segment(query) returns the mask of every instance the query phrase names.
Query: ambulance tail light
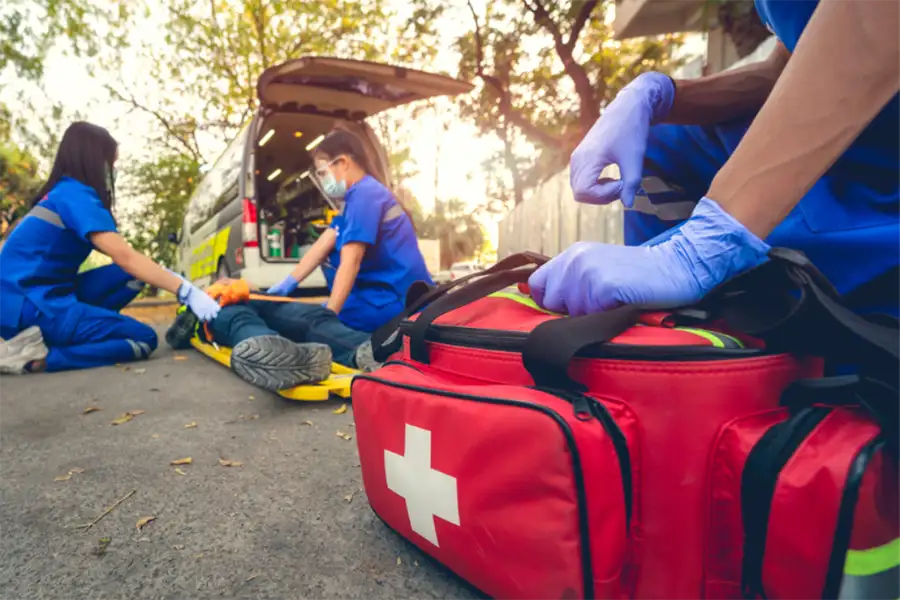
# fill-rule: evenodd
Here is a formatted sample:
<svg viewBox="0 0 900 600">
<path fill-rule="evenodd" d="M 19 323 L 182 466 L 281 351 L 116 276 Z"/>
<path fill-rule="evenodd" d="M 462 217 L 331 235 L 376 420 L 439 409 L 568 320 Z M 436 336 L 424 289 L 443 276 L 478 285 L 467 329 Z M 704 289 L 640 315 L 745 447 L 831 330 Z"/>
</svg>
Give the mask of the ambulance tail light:
<svg viewBox="0 0 900 600">
<path fill-rule="evenodd" d="M 258 247 L 257 220 L 257 208 L 254 202 L 248 198 L 243 198 L 243 205 L 242 221 L 243 231 L 243 247 Z"/>
</svg>

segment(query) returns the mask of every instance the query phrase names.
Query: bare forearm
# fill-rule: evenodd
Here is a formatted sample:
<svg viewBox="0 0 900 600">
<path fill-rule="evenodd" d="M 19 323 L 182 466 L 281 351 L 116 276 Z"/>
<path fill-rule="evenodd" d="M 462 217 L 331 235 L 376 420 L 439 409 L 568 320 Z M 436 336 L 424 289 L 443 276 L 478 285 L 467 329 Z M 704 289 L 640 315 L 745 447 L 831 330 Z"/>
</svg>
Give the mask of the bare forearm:
<svg viewBox="0 0 900 600">
<path fill-rule="evenodd" d="M 676 91 L 672 108 L 664 122 L 672 123 L 700 125 L 722 123 L 741 116 L 753 114 L 763 106 L 785 66 L 790 55 L 786 48 L 779 42 L 773 52 L 766 60 L 737 69 L 702 78 L 676 81 Z"/>
<path fill-rule="evenodd" d="M 91 242 L 96 249 L 110 257 L 114 263 L 138 280 L 157 288 L 163 289 L 176 295 L 183 281 L 181 278 L 166 270 L 149 258 L 133 249 L 117 232 L 100 232 L 91 235 Z"/>
<path fill-rule="evenodd" d="M 897 29 L 900 24 L 900 11 L 896 2 L 834 2 L 821 2 L 800 39 L 792 57 L 766 103 L 732 156 L 712 182 L 708 195 L 757 236 L 764 238 L 781 222 L 806 193 L 898 91 L 900 78 Z"/>
<path fill-rule="evenodd" d="M 309 249 L 299 262 L 292 272 L 292 275 L 296 281 L 301 282 L 309 276 L 325 259 L 333 248 L 336 240 L 336 235 L 332 229 L 327 229 Z"/>
<path fill-rule="evenodd" d="M 329 299 L 327 303 L 327 308 L 339 314 L 354 284 L 359 270 L 359 264 L 349 263 L 342 262 L 337 271 Z"/>
</svg>

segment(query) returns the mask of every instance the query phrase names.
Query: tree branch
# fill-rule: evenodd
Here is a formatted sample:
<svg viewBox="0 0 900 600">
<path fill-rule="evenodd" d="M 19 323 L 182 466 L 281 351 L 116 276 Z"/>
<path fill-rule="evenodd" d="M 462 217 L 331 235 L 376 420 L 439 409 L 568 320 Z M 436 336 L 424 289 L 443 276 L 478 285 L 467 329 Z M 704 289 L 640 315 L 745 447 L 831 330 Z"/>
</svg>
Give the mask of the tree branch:
<svg viewBox="0 0 900 600">
<path fill-rule="evenodd" d="M 564 45 L 570 52 L 573 50 L 582 30 L 586 24 L 598 2 L 597 0 L 588 0 L 583 2 L 575 21 L 572 26 L 570 33 L 569 38 Z"/>
<path fill-rule="evenodd" d="M 541 3 L 540 0 L 533 0 L 534 4 L 533 7 L 529 0 L 523 0 L 523 3 L 526 7 L 533 15 L 537 24 L 541 26 L 549 32 L 559 53 L 560 48 L 566 47 L 563 42 L 562 35 L 557 25 L 552 19 L 549 13 Z"/>
<path fill-rule="evenodd" d="M 559 140 L 554 136 L 547 133 L 532 123 L 523 115 L 513 108 L 508 90 L 498 78 L 485 73 L 483 63 L 484 59 L 483 40 L 481 34 L 479 21 L 471 0 L 466 0 L 475 24 L 474 37 L 476 48 L 476 74 L 496 91 L 499 97 L 499 110 L 508 123 L 512 124 L 519 128 L 525 136 L 542 145 L 554 148 L 559 146 Z"/>
<path fill-rule="evenodd" d="M 163 115 L 158 110 L 152 109 L 138 102 L 134 95 L 129 93 L 127 97 L 110 85 L 106 85 L 107 89 L 112 96 L 120 101 L 128 103 L 134 108 L 152 115 L 161 124 L 171 137 L 175 140 L 197 161 L 202 163 L 203 159 L 197 146 L 191 145 L 190 141 L 178 133 L 174 125 Z"/>
</svg>

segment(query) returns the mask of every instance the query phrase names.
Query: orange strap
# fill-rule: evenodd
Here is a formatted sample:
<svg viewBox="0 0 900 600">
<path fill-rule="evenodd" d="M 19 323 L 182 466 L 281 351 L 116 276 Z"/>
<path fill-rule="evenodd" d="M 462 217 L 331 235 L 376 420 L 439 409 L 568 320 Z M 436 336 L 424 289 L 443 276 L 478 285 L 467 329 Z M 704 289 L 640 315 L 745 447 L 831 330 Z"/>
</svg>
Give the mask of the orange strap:
<svg viewBox="0 0 900 600">
<path fill-rule="evenodd" d="M 218 302 L 222 307 L 252 300 L 257 300 L 275 302 L 302 302 L 302 299 L 251 293 L 249 285 L 245 280 L 232 280 L 230 281 L 217 283 L 207 288 L 206 293 Z M 207 324 L 205 322 L 204 329 L 208 340 L 212 340 L 212 336 Z"/>
</svg>

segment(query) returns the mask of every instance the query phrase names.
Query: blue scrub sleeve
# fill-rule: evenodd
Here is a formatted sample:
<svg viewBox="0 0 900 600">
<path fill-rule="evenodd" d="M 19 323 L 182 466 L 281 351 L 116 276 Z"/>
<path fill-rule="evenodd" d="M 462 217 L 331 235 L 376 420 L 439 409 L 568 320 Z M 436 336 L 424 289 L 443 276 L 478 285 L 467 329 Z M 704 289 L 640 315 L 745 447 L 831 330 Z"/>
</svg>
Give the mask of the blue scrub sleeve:
<svg viewBox="0 0 900 600">
<path fill-rule="evenodd" d="M 103 232 L 116 232 L 117 228 L 110 211 L 105 208 L 95 194 L 85 191 L 78 191 L 73 193 L 61 202 L 57 202 L 54 208 L 58 213 L 65 226 L 76 233 L 80 238 L 89 243 L 89 234 Z"/>
<path fill-rule="evenodd" d="M 377 239 L 382 217 L 382 210 L 388 204 L 373 198 L 357 198 L 352 202 L 348 202 L 345 209 L 344 222 L 341 234 L 341 243 L 361 242 L 370 245 L 374 245 Z"/>
</svg>

